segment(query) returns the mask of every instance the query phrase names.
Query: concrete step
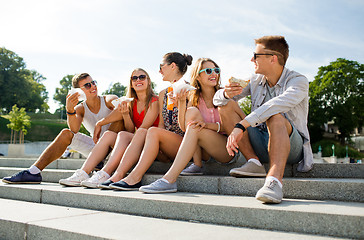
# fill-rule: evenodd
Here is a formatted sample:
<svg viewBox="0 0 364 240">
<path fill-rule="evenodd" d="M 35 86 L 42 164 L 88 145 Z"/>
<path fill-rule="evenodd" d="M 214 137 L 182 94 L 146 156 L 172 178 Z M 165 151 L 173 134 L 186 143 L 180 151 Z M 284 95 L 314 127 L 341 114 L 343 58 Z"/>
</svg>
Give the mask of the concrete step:
<svg viewBox="0 0 364 240">
<path fill-rule="evenodd" d="M 55 169 L 47 169 L 46 167 L 46 169 L 42 171 L 41 175 L 44 182 L 58 183 L 60 179 L 62 179 L 70 177 L 75 171 L 75 170 Z M 0 168 L 0 178 L 7 177 L 5 176 L 10 176 L 18 172 L 26 169 L 27 168 L 1 167 Z"/>
<path fill-rule="evenodd" d="M 284 196 L 288 198 L 303 199 L 326 200 L 350 201 L 357 202 L 364 202 L 364 179 L 347 179 L 305 178 L 283 178 Z M 259 189 L 264 185 L 264 178 L 238 178 L 227 176 L 180 176 L 177 181 L 179 191 L 184 192 L 204 193 L 225 195 L 254 196 Z M 59 179 L 67 178 L 73 174 L 74 170 L 61 170 L 47 169 L 42 172 L 43 182 L 58 183 Z M 0 178 L 11 175 L 24 169 L 19 168 L 0 168 Z M 158 174 L 147 174 L 143 177 L 142 184 L 146 185 L 151 183 L 162 176 Z"/>
<path fill-rule="evenodd" d="M 243 227 L 312 234 L 351 238 L 364 238 L 364 203 L 329 201 L 285 199 L 282 203 L 277 205 L 263 204 L 251 197 L 231 196 L 224 195 L 189 193 L 180 192 L 172 194 L 146 194 L 136 191 L 113 191 L 94 189 L 87 189 L 79 187 L 63 187 L 57 184 L 48 183 L 31 185 L 15 185 L 0 183 L 0 198 L 18 200 L 63 206 L 110 212 L 165 219 L 170 219 L 238 227 Z"/>
<path fill-rule="evenodd" d="M 66 207 L 52 205 L 10 200 L 0 199 L 0 239 L 75 239 L 79 240 L 86 239 L 182 239 L 239 239 L 243 238 L 248 239 L 300 239 L 316 240 L 334 239 L 331 237 L 295 233 L 253 229 L 200 223 L 196 222 L 180 221 L 128 215 L 118 213 Z"/>
<path fill-rule="evenodd" d="M 59 159 L 53 162 L 49 165 L 48 164 L 47 169 L 60 169 L 75 170 L 81 168 L 82 164 L 84 163 L 85 159 L 73 159 L 69 158 L 71 159 Z M 34 158 L 13 158 L 1 157 L 0 160 L 0 167 L 11 167 L 24 168 L 28 168 L 38 159 Z"/>
<path fill-rule="evenodd" d="M 311 171 L 303 173 L 296 171 L 297 165 L 287 165 L 285 171 L 284 176 L 287 177 L 314 178 L 360 178 L 364 179 L 364 164 L 343 164 L 321 163 L 316 163 Z M 213 160 L 209 161 L 205 164 L 205 175 L 211 175 L 228 176 L 231 169 L 234 168 L 239 167 L 246 162 L 242 155 L 235 163 L 224 165 L 220 164 Z M 85 160 L 86 159 L 58 159 L 49 165 L 46 169 L 62 169 L 75 170 L 80 168 Z M 9 167 L 28 168 L 37 160 L 34 158 L 16 158 L 0 157 L 0 167 Z M 152 173 L 158 173 L 163 174 L 168 171 L 172 163 L 164 163 L 156 161 L 147 172 Z M 270 165 L 265 164 L 266 171 L 268 171 Z"/>
</svg>

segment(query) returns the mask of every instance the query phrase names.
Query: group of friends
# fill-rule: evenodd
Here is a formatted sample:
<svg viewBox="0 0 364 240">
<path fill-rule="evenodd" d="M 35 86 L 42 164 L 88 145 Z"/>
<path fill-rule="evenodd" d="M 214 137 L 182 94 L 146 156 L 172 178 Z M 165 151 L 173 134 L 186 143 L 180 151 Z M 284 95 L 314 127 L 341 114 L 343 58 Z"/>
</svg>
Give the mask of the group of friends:
<svg viewBox="0 0 364 240">
<path fill-rule="evenodd" d="M 153 91 L 151 79 L 145 70 L 138 68 L 132 71 L 126 97 L 131 101 L 123 101 L 115 107 L 112 102 L 119 97 L 112 95 L 99 96 L 97 89 L 97 82 L 87 73 L 78 74 L 73 77 L 72 82 L 73 87 L 82 89 L 87 99 L 79 104 L 79 92 L 67 96 L 66 105 L 68 130 L 64 128 L 30 168 L 3 179 L 4 183 L 38 183 L 42 181 L 41 171 L 52 162 L 61 157 L 68 146 L 88 157 L 83 165 L 70 177 L 59 181 L 61 185 L 120 190 L 138 190 L 145 193 L 177 192 L 177 179 L 179 175 L 198 175 L 203 173 L 204 162 L 211 158 L 219 162 L 229 164 L 242 154 L 247 161 L 243 166 L 229 170 L 231 176 L 238 177 L 266 177 L 265 183 L 256 195 L 256 199 L 266 203 L 280 203 L 283 197 L 282 180 L 286 164 L 298 164 L 298 170 L 304 172 L 309 171 L 313 165 L 313 158 L 307 125 L 308 109 L 308 93 L 309 83 L 306 77 L 285 67 L 289 52 L 288 44 L 283 36 L 265 36 L 255 40 L 255 51 L 251 60 L 255 66 L 255 72 L 245 88 L 236 83 L 228 83 L 224 88 L 220 88 L 220 66 L 211 58 L 200 58 L 194 63 L 189 83 L 195 90 L 174 92 L 172 86 L 162 90 L 157 97 Z M 163 80 L 172 84 L 181 81 L 193 59 L 191 55 L 172 52 L 164 55 L 159 67 Z M 170 168 L 164 176 L 149 185 L 142 186 L 141 181 L 144 175 L 156 159 L 163 162 L 173 162 Z M 246 116 L 237 103 L 238 99 L 251 95 L 251 113 Z M 90 175 L 96 166 L 108 156 L 108 160 L 100 170 Z M 79 132 L 82 123 L 91 135 L 90 137 Z M 269 172 L 265 170 L 264 163 L 270 163 Z"/>
</svg>

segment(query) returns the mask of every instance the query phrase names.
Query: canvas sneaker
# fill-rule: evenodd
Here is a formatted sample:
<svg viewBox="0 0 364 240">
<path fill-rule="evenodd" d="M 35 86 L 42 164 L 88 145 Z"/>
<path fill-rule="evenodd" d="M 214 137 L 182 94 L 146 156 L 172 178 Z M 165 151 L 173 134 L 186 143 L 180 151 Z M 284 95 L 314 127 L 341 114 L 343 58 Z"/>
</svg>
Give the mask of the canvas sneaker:
<svg viewBox="0 0 364 240">
<path fill-rule="evenodd" d="M 110 185 L 114 183 L 114 182 L 110 180 L 106 180 L 106 181 L 99 184 L 98 185 L 97 187 L 101 189 L 110 189 L 108 190 L 112 189 Z"/>
<path fill-rule="evenodd" d="M 109 186 L 111 187 L 111 189 L 119 190 L 130 191 L 135 191 L 139 190 L 139 189 L 141 186 L 141 182 L 139 182 L 133 185 L 129 185 L 129 184 L 121 180 L 115 183 L 111 183 Z"/>
<path fill-rule="evenodd" d="M 1 180 L 6 183 L 17 184 L 21 184 L 28 183 L 33 184 L 37 183 L 37 184 L 41 183 L 42 179 L 41 175 L 40 173 L 36 174 L 32 174 L 28 171 L 30 170 L 23 170 L 11 176 L 2 178 L 4 179 Z"/>
<path fill-rule="evenodd" d="M 111 176 L 105 172 L 101 170 L 102 171 L 95 172 L 92 176 L 92 177 L 85 180 L 81 182 L 81 186 L 89 188 L 97 188 L 98 184 L 105 182 Z"/>
<path fill-rule="evenodd" d="M 80 169 L 78 169 L 71 177 L 64 179 L 59 180 L 59 182 L 61 185 L 70 186 L 81 186 L 81 182 L 88 179 L 89 177 L 89 175 L 84 171 Z"/>
<path fill-rule="evenodd" d="M 154 182 L 148 185 L 140 187 L 139 190 L 140 191 L 146 193 L 172 193 L 177 192 L 177 183 L 168 183 L 162 180 L 163 179 L 159 179 Z"/>
<path fill-rule="evenodd" d="M 266 182 L 262 188 L 258 191 L 256 195 L 256 199 L 261 201 L 265 203 L 279 203 L 281 202 L 283 197 L 283 193 L 282 188 L 281 188 L 276 180 L 271 180 L 273 181 Z"/>
<path fill-rule="evenodd" d="M 193 163 L 191 164 L 180 173 L 180 175 L 185 176 L 198 175 L 202 175 L 203 173 L 203 167 L 200 167 L 196 165 Z"/>
<path fill-rule="evenodd" d="M 266 172 L 264 166 L 260 166 L 256 164 L 253 162 L 248 162 L 243 165 L 243 166 L 239 168 L 235 168 L 231 169 L 229 173 L 231 176 L 238 177 L 264 177 L 266 176 Z"/>
</svg>

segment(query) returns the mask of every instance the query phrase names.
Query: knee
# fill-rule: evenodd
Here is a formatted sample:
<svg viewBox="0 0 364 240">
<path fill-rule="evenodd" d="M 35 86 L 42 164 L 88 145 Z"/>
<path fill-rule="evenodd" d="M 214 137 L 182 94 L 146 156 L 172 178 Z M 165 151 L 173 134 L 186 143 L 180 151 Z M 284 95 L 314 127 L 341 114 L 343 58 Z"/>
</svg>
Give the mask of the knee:
<svg viewBox="0 0 364 240">
<path fill-rule="evenodd" d="M 74 133 L 69 129 L 62 129 L 61 131 L 56 138 L 55 141 L 59 141 L 66 142 L 69 144 L 70 144 L 74 135 Z"/>
<path fill-rule="evenodd" d="M 114 139 L 116 137 L 116 133 L 112 131 L 111 131 L 107 130 L 109 131 L 104 132 L 102 136 L 101 135 L 101 139 Z"/>
<path fill-rule="evenodd" d="M 266 122 L 268 128 L 271 129 L 280 128 L 285 127 L 287 121 L 288 121 L 282 114 L 278 113 L 270 117 Z"/>
<path fill-rule="evenodd" d="M 117 133 L 117 137 L 119 138 L 123 138 L 126 134 L 125 131 L 121 131 Z"/>
<path fill-rule="evenodd" d="M 157 127 L 150 127 L 147 131 L 147 138 L 151 138 L 154 139 L 158 137 L 161 131 L 161 129 Z"/>
<path fill-rule="evenodd" d="M 219 106 L 218 109 L 220 116 L 226 116 L 231 115 L 231 112 L 234 111 L 236 103 L 235 101 L 231 100 L 229 100 L 227 104 L 223 106 Z"/>
<path fill-rule="evenodd" d="M 69 129 L 62 129 L 60 133 L 58 135 L 59 138 L 64 139 L 72 139 L 74 135 L 74 133 Z"/>
</svg>

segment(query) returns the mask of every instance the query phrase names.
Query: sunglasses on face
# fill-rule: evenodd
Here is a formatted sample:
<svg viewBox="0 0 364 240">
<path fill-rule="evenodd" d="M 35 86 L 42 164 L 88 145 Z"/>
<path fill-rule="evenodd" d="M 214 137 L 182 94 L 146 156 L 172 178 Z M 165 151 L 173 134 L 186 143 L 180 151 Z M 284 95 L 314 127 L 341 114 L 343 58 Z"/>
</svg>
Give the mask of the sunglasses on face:
<svg viewBox="0 0 364 240">
<path fill-rule="evenodd" d="M 204 68 L 206 69 L 201 69 L 203 70 L 199 71 L 199 73 L 206 72 L 207 75 L 211 75 L 213 72 L 213 71 L 217 74 L 221 73 L 220 72 L 220 68 Z"/>
<path fill-rule="evenodd" d="M 263 53 L 255 53 L 254 51 L 253 55 L 255 55 L 253 57 L 255 61 L 257 58 L 257 56 L 266 55 L 274 56 L 273 55 L 275 54 Z"/>
<path fill-rule="evenodd" d="M 141 75 L 137 76 L 133 76 L 132 75 L 131 80 L 135 82 L 136 80 L 137 82 L 138 78 L 142 81 L 144 81 L 146 79 L 146 75 Z"/>
<path fill-rule="evenodd" d="M 81 87 L 81 88 L 85 88 L 87 90 L 91 88 L 91 84 L 95 86 L 97 85 L 97 81 L 95 80 L 94 80 L 90 82 L 85 84 L 82 86 Z"/>
<path fill-rule="evenodd" d="M 162 67 L 168 63 L 163 63 L 161 64 L 160 65 L 160 71 Z"/>
</svg>

